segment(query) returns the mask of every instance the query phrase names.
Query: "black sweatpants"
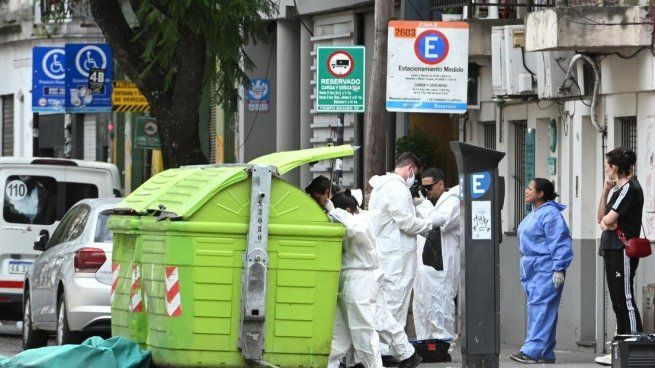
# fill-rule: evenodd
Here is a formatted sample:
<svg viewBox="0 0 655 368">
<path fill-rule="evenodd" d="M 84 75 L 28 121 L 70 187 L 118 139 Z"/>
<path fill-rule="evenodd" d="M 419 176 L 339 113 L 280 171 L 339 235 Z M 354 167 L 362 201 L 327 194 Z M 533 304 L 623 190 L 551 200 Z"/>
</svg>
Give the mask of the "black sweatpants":
<svg viewBox="0 0 655 368">
<path fill-rule="evenodd" d="M 604 253 L 604 258 L 606 273 L 606 279 L 611 300 L 617 323 L 617 334 L 633 334 L 639 332 L 643 332 L 643 326 L 634 296 L 633 284 L 635 275 L 639 262 L 639 258 L 630 258 L 625 254 L 624 250 L 606 250 Z"/>
</svg>

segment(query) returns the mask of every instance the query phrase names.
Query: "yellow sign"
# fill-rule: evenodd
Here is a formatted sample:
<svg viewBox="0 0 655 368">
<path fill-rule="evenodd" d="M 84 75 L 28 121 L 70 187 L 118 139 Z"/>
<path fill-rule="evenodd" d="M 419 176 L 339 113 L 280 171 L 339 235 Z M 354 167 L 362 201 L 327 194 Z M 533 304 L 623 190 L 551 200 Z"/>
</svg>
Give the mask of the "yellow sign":
<svg viewBox="0 0 655 368">
<path fill-rule="evenodd" d="M 141 93 L 134 82 L 128 81 L 117 81 L 113 83 L 112 102 L 112 110 L 120 112 L 135 112 L 133 111 L 144 112 L 149 111 L 150 107 L 145 97 Z"/>
</svg>

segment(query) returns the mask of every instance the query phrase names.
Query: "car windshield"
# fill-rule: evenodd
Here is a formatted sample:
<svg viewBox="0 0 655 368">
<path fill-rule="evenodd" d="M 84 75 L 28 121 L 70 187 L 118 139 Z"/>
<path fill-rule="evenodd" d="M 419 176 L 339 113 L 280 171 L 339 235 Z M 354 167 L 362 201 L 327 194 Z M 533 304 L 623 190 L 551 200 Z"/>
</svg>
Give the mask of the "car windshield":
<svg viewBox="0 0 655 368">
<path fill-rule="evenodd" d="M 95 242 L 112 242 L 113 236 L 112 232 L 108 229 L 108 223 L 109 217 L 113 210 L 106 210 L 98 215 L 98 220 L 96 225 L 95 238 Z"/>
</svg>

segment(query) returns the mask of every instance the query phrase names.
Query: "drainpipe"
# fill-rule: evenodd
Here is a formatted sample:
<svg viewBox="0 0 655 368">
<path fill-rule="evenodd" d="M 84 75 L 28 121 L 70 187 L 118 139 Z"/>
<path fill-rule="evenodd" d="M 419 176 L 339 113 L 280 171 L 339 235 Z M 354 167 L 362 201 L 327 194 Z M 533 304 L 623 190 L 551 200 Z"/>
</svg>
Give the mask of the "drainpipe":
<svg viewBox="0 0 655 368">
<path fill-rule="evenodd" d="M 595 61 L 589 56 L 582 54 L 577 54 L 572 57 L 564 81 L 558 91 L 562 93 L 569 90 L 571 87 L 565 87 L 566 82 L 571 78 L 571 71 L 578 60 L 582 59 L 588 63 L 593 68 L 594 74 L 594 85 L 590 110 L 591 120 L 592 124 L 597 131 L 604 134 L 606 131 L 606 126 L 600 126 L 597 120 L 596 111 L 596 106 L 598 98 L 600 83 L 600 71 Z"/>
</svg>

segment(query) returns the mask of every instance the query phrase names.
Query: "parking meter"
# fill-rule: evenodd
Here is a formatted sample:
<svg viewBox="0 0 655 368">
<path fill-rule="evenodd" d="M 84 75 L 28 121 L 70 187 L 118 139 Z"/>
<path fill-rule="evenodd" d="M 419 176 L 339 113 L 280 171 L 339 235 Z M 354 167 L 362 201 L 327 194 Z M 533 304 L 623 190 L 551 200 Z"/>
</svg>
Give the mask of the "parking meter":
<svg viewBox="0 0 655 368">
<path fill-rule="evenodd" d="M 505 154 L 500 152 L 483 148 L 460 142 L 451 142 L 451 149 L 455 155 L 459 171 L 461 208 L 460 225 L 461 272 L 459 298 L 459 309 L 461 317 L 462 343 L 462 367 L 473 368 L 499 368 L 500 338 L 500 290 L 499 245 L 501 241 L 501 212 L 504 199 L 504 179 L 498 175 L 498 164 Z"/>
</svg>

